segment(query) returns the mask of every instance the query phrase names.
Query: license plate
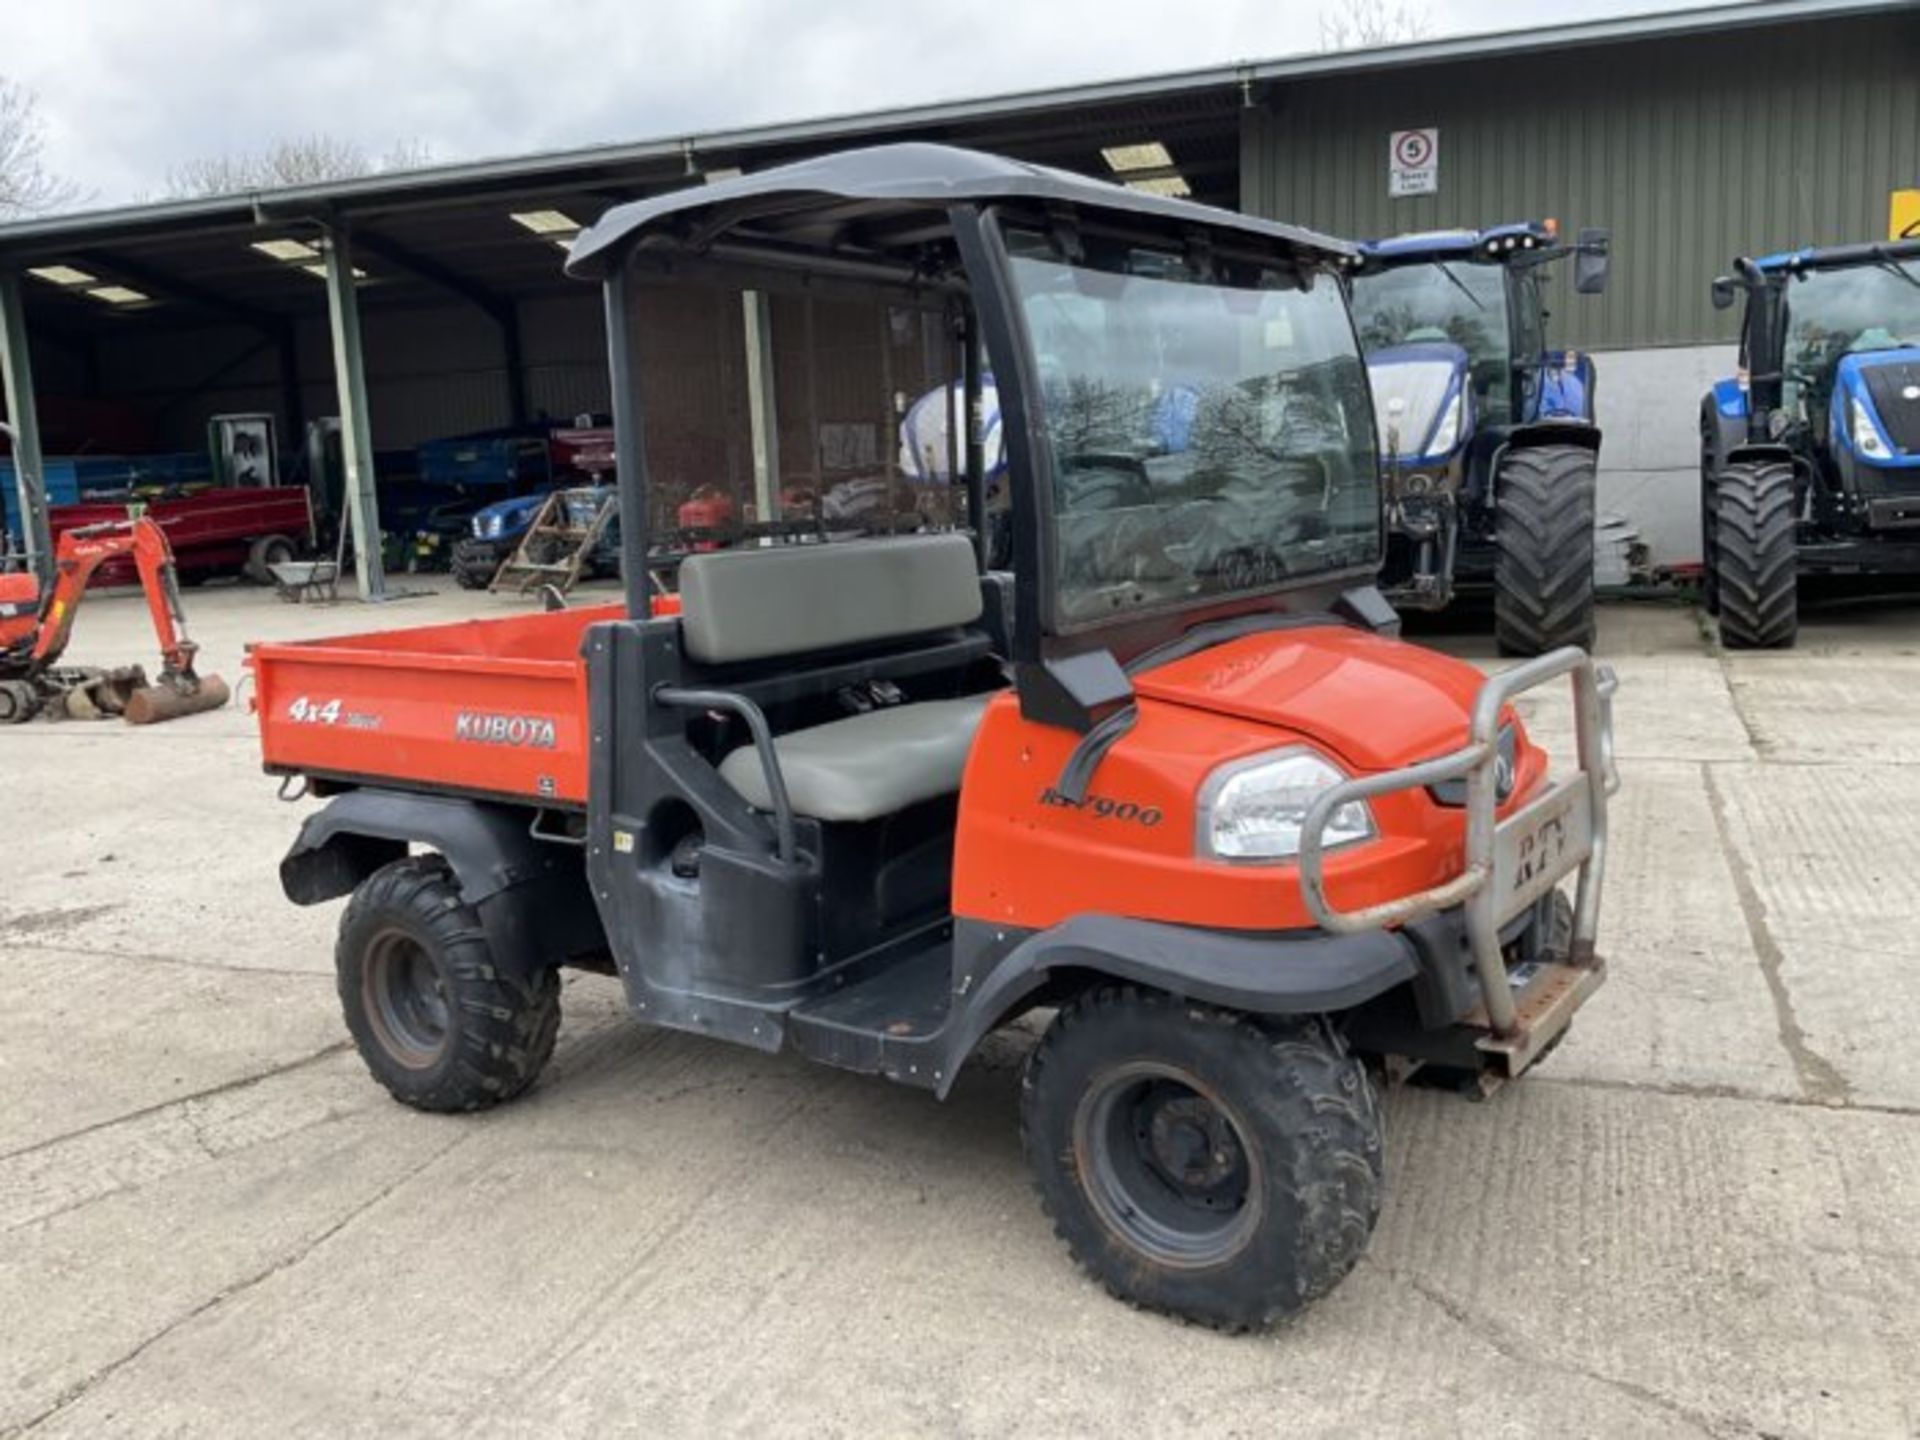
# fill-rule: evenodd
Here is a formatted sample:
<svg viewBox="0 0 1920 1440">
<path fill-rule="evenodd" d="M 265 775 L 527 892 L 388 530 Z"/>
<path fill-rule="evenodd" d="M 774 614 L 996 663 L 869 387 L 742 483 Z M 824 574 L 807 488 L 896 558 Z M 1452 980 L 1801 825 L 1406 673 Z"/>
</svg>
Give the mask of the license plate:
<svg viewBox="0 0 1920 1440">
<path fill-rule="evenodd" d="M 1591 792 L 1584 776 L 1560 781 L 1544 796 L 1495 826 L 1493 889 L 1497 923 L 1502 923 L 1532 904 L 1587 858 L 1592 848 Z"/>
</svg>

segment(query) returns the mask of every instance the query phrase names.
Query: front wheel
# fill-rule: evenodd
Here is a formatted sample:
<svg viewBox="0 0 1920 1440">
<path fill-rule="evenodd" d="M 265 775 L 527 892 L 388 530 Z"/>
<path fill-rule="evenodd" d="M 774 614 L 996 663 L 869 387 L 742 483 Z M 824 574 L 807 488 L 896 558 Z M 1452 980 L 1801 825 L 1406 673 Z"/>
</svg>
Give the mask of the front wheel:
<svg viewBox="0 0 1920 1440">
<path fill-rule="evenodd" d="M 1721 641 L 1727 649 L 1790 648 L 1797 637 L 1797 553 L 1794 473 L 1791 465 L 1777 460 L 1730 464 L 1714 484 L 1713 567 Z"/>
<path fill-rule="evenodd" d="M 1495 635 L 1501 654 L 1532 657 L 1568 645 L 1591 649 L 1595 633 L 1594 599 L 1596 454 L 1574 445 L 1549 445 L 1510 450 L 1501 463 L 1495 482 Z"/>
<path fill-rule="evenodd" d="M 1022 1136 L 1045 1209 L 1078 1263 L 1122 1300 L 1219 1328 L 1240 1331 L 1268 1325 L 1327 1292 L 1357 1264 L 1378 1215 L 1382 1176 L 1381 1124 L 1363 1066 L 1317 1021 L 1267 1021 L 1130 988 L 1101 987 L 1077 998 L 1059 1013 L 1027 1065 L 1022 1090 Z"/>
<path fill-rule="evenodd" d="M 560 1015 L 558 974 L 546 969 L 525 982 L 500 973 L 476 911 L 466 904 L 444 860 L 430 856 L 398 860 L 378 870 L 357 888 L 343 917 L 336 955 L 338 989 L 348 1027 L 367 1067 L 398 1101 L 426 1111 L 472 1111 L 513 1098 L 533 1083 L 553 1051 Z"/>
<path fill-rule="evenodd" d="M 450 559 L 450 568 L 456 583 L 461 589 L 482 590 L 490 585 L 499 566 L 499 555 L 495 546 L 490 542 L 461 539 L 453 546 Z"/>
</svg>

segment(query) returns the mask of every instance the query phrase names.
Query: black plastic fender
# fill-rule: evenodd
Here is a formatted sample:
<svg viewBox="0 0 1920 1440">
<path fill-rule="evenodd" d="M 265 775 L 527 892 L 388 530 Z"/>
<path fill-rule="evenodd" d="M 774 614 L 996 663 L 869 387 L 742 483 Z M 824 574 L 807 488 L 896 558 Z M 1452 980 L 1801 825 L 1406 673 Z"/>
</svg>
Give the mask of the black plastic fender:
<svg viewBox="0 0 1920 1440">
<path fill-rule="evenodd" d="M 1591 421 L 1572 417 L 1531 422 L 1514 426 L 1505 439 L 1503 450 L 1534 448 L 1545 446 L 1570 446 L 1598 452 L 1601 446 L 1601 430 Z"/>
<path fill-rule="evenodd" d="M 966 1059 L 987 1033 L 1025 1007 L 1024 1003 L 1063 970 L 1089 972 L 1162 990 L 1183 998 L 1256 1014 L 1287 1015 L 1334 1013 L 1350 1009 L 1416 977 L 1420 965 L 1413 944 L 1398 933 L 1376 930 L 1353 934 L 1229 932 L 1089 913 L 1039 932 L 1006 930 L 973 920 L 956 920 L 953 1013 L 942 1033 L 939 1093 L 944 1099 Z"/>
<path fill-rule="evenodd" d="M 577 848 L 537 838 L 530 832 L 534 811 L 455 798 L 362 788 L 337 797 L 308 819 L 279 869 L 283 891 L 295 904 L 310 905 L 347 895 L 379 867 L 404 857 L 414 845 L 445 857 L 466 902 L 476 909 L 499 963 L 522 972 L 602 948 L 605 939 Z"/>
</svg>

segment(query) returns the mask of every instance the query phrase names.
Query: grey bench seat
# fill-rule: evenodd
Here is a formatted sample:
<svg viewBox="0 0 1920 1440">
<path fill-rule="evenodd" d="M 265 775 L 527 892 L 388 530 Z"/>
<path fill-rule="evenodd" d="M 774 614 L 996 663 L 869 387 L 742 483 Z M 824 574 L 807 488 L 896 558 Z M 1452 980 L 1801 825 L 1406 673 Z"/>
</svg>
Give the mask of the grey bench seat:
<svg viewBox="0 0 1920 1440">
<path fill-rule="evenodd" d="M 831 823 L 873 820 L 958 789 L 970 747 L 989 694 L 953 700 L 929 701 L 880 709 L 775 737 L 774 746 L 795 814 Z M 720 765 L 720 775 L 756 809 L 772 810 L 773 803 L 759 754 L 751 744 L 733 750 Z"/>
<path fill-rule="evenodd" d="M 687 558 L 681 569 L 681 641 L 687 657 L 702 665 L 804 671 L 809 659 L 929 640 L 976 624 L 982 613 L 981 584 L 970 539 L 949 532 L 876 541 L 706 553 Z M 882 708 L 779 735 L 773 743 L 794 813 L 819 821 L 867 821 L 958 790 L 967 754 L 989 695 L 924 701 Z M 751 744 L 728 753 L 719 773 L 751 806 L 774 809 L 763 763 Z"/>
</svg>

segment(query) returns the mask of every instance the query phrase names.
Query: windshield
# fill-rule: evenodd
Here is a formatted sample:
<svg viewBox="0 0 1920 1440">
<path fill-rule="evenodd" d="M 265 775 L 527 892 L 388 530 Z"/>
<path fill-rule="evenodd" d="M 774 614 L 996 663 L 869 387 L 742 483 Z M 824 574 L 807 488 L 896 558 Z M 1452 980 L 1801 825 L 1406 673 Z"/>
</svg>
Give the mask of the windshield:
<svg viewBox="0 0 1920 1440">
<path fill-rule="evenodd" d="M 1363 348 L 1370 354 L 1380 349 L 1422 342 L 1452 343 L 1465 351 L 1471 366 L 1477 414 L 1489 424 L 1506 423 L 1511 417 L 1508 311 L 1504 273 L 1501 266 L 1460 261 L 1411 263 L 1360 275 L 1353 280 L 1353 315 Z"/>
<path fill-rule="evenodd" d="M 1365 376 L 1339 283 L 1322 274 L 1304 291 L 1276 271 L 1254 270 L 1204 282 L 1177 256 L 1117 246 L 1075 265 L 1058 260 L 1037 237 L 1014 236 L 1013 278 L 1033 349 L 1054 469 L 1056 620 L 1070 629 L 1126 612 L 1260 590 L 1377 562 L 1380 548 L 1378 484 Z"/>
<path fill-rule="evenodd" d="M 1920 346 L 1920 265 L 1906 260 L 1902 273 L 1872 265 L 1806 272 L 1788 285 L 1783 374 L 1787 401 L 1791 406 L 1804 386 L 1818 390 L 1830 385 L 1835 367 L 1846 354 Z"/>
</svg>

